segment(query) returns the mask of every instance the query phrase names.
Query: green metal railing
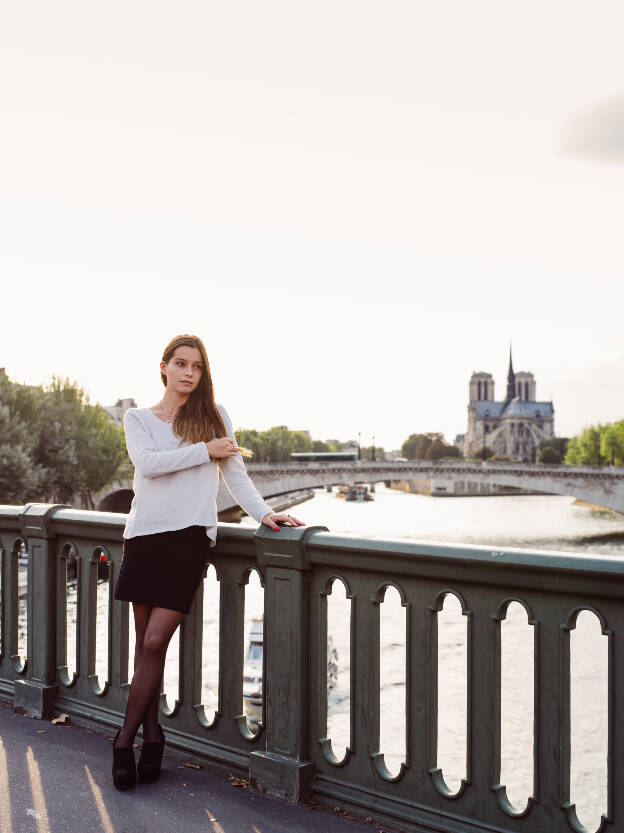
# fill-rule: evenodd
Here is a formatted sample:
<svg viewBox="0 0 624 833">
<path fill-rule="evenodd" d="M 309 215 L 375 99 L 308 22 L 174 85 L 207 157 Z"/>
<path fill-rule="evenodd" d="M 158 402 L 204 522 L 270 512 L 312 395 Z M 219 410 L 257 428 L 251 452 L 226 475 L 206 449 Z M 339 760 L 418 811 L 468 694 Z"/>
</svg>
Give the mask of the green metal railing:
<svg viewBox="0 0 624 833">
<path fill-rule="evenodd" d="M 583 830 L 570 799 L 570 635 L 580 611 L 593 610 L 608 641 L 608 799 L 600 830 L 624 831 L 624 757 L 624 709 L 615 706 L 624 693 L 624 605 L 624 558 L 493 550 L 482 547 L 374 540 L 330 533 L 322 527 L 283 527 L 276 533 L 263 526 L 258 530 L 221 526 L 217 546 L 209 554 L 220 584 L 218 709 L 210 722 L 201 703 L 202 587 L 180 629 L 179 698 L 170 710 L 163 697 L 161 718 L 170 748 L 245 776 L 260 789 L 295 801 L 313 797 L 411 831 L 559 833 Z M 26 507 L 0 507 L 1 606 L 0 694 L 38 718 L 64 711 L 76 721 L 114 731 L 121 723 L 128 691 L 129 605 L 111 598 L 121 560 L 125 516 L 32 503 Z M 501 782 L 501 624 L 511 601 L 523 604 L 534 632 L 534 788 L 525 810 L 513 809 Z M 467 769 L 460 789 L 451 795 L 437 762 L 438 615 L 449 592 L 460 600 L 467 620 Z M 380 752 L 380 606 L 388 586 L 396 586 L 406 613 L 406 756 L 398 774 L 390 773 Z M 350 740 L 344 758 L 336 759 L 327 736 L 327 598 L 335 579 L 342 580 L 350 600 Z M 264 695 L 260 728 L 252 733 L 242 712 L 245 584 L 255 568 L 264 584 Z M 109 564 L 108 680 L 95 675 L 97 576 L 102 553 Z M 66 643 L 67 563 L 74 555 L 77 563 L 76 672 L 69 675 Z M 28 553 L 26 658 L 18 653 L 18 557 L 22 542 Z"/>
</svg>

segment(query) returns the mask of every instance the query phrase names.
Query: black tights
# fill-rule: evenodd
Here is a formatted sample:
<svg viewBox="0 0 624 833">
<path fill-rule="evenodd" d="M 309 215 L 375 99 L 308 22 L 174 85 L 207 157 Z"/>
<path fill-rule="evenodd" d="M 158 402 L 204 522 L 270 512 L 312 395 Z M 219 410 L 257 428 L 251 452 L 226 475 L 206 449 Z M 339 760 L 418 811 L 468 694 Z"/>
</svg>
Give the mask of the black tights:
<svg viewBox="0 0 624 833">
<path fill-rule="evenodd" d="M 158 708 L 166 653 L 171 637 L 185 615 L 177 611 L 133 603 L 136 637 L 134 672 L 129 694 L 124 722 L 117 741 L 117 747 L 131 747 L 138 728 L 143 723 L 145 743 L 161 739 L 158 730 Z"/>
</svg>

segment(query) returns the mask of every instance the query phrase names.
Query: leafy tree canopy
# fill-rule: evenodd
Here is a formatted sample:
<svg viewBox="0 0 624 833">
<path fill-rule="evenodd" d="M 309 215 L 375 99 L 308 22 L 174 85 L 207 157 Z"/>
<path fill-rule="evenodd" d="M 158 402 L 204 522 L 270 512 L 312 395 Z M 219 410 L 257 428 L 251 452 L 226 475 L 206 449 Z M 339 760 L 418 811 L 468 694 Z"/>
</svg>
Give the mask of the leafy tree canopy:
<svg viewBox="0 0 624 833">
<path fill-rule="evenodd" d="M 543 463 L 562 463 L 566 455 L 569 443 L 569 438 L 553 438 L 547 440 L 543 440 L 539 445 L 538 462 Z"/>
<path fill-rule="evenodd" d="M 565 463 L 573 465 L 610 465 L 613 454 L 614 465 L 619 466 L 624 465 L 624 419 L 613 423 L 600 424 L 586 428 L 581 434 L 570 439 L 565 458 Z"/>
<path fill-rule="evenodd" d="M 253 460 L 259 462 L 281 462 L 289 460 L 292 452 L 318 452 L 339 451 L 343 450 L 343 444 L 338 440 L 332 439 L 324 440 L 311 440 L 305 432 L 289 430 L 287 426 L 282 425 L 273 427 L 264 431 L 258 431 L 254 429 L 240 429 L 235 432 L 239 444 L 251 449 L 253 453 Z"/>
<path fill-rule="evenodd" d="M 0 503 L 22 503 L 32 501 L 71 503 L 79 496 L 83 506 L 93 507 L 93 495 L 114 479 L 120 466 L 127 458 L 123 430 L 114 424 L 100 405 L 91 405 L 85 392 L 75 383 L 54 376 L 50 384 L 43 386 L 30 386 L 13 383 L 4 374 L 0 379 Z"/>
<path fill-rule="evenodd" d="M 447 457 L 460 457 L 461 453 L 457 447 L 445 442 L 443 434 L 438 432 L 425 433 L 411 434 L 404 442 L 401 447 L 401 456 L 409 460 L 436 460 Z"/>
</svg>

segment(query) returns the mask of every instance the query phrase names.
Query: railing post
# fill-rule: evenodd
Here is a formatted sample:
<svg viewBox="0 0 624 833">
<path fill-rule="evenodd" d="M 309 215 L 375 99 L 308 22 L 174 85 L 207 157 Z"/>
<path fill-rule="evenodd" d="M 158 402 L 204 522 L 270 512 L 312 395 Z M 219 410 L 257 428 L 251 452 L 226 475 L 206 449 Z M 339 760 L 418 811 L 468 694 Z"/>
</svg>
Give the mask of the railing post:
<svg viewBox="0 0 624 833">
<path fill-rule="evenodd" d="M 249 767 L 250 783 L 268 793 L 292 801 L 304 800 L 309 794 L 314 765 L 309 759 L 309 735 L 310 693 L 309 678 L 309 563 L 305 542 L 309 533 L 326 527 L 297 527 L 281 526 L 278 533 L 262 525 L 254 535 L 259 565 L 265 569 L 265 601 L 264 634 L 265 672 L 263 687 L 266 720 L 265 737 L 267 750 L 251 752 Z"/>
<path fill-rule="evenodd" d="M 26 505 L 20 516 L 22 535 L 26 541 L 29 555 L 28 564 L 28 626 L 26 679 L 18 679 L 15 683 L 14 708 L 21 708 L 33 717 L 44 718 L 50 716 L 58 693 L 56 659 L 56 593 L 57 579 L 55 537 L 52 529 L 51 518 L 53 512 L 65 504 L 42 504 L 32 503 Z"/>
</svg>

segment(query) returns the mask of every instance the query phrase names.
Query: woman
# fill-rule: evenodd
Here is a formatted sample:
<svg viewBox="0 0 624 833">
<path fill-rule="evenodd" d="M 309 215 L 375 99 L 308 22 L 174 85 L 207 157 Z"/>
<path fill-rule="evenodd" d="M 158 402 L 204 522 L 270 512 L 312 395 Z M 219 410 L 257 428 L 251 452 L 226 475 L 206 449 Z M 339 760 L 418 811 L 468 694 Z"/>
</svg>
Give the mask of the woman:
<svg viewBox="0 0 624 833">
<path fill-rule="evenodd" d="M 129 455 L 135 468 L 134 496 L 124 531 L 123 558 L 115 589 L 115 599 L 133 602 L 136 639 L 133 676 L 123 724 L 113 743 L 113 778 L 116 788 L 127 789 L 138 781 L 149 782 L 159 778 L 165 735 L 158 721 L 159 699 L 166 652 L 170 639 L 190 607 L 203 574 L 209 547 L 215 546 L 217 534 L 216 495 L 220 471 L 232 495 L 249 515 L 278 532 L 277 521 L 297 526 L 304 523 L 286 514 L 274 513 L 255 488 L 248 475 L 234 437 L 232 424 L 224 407 L 215 403 L 211 376 L 205 348 L 198 336 L 180 335 L 168 342 L 159 367 L 165 391 L 161 402 L 151 408 L 132 408 L 124 414 L 124 428 Z M 139 764 L 135 765 L 133 742 L 139 725 L 143 724 L 143 743 Z"/>
</svg>

